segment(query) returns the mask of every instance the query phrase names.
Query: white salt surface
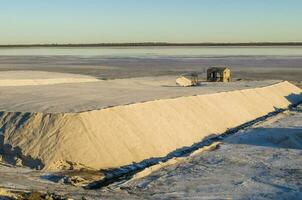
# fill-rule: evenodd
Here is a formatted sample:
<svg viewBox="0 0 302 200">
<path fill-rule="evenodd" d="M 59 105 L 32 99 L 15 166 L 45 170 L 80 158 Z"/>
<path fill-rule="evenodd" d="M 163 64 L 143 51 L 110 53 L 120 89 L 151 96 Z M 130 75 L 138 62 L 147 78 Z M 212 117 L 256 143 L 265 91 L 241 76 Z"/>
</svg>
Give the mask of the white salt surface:
<svg viewBox="0 0 302 200">
<path fill-rule="evenodd" d="M 72 112 L 78 112 L 105 108 L 120 105 L 130 104 L 161 99 L 165 99 L 202 94 L 259 87 L 270 85 L 281 81 L 274 80 L 260 81 L 241 81 L 229 83 L 202 83 L 201 86 L 185 88 L 177 86 L 175 82 L 177 77 L 171 76 L 146 77 L 138 78 L 107 80 L 98 80 L 91 76 L 86 76 L 73 74 L 46 72 L 32 71 L 5 71 L 0 73 L 0 111 L 30 112 L 47 112 L 51 113 Z"/>
</svg>

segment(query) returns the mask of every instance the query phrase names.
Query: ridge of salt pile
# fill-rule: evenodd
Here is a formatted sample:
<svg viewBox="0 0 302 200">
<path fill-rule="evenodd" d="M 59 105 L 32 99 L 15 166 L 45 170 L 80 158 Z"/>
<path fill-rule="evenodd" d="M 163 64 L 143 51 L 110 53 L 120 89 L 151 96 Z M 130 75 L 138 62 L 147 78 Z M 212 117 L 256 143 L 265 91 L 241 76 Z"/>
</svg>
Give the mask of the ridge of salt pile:
<svg viewBox="0 0 302 200">
<path fill-rule="evenodd" d="M 59 169 L 69 165 L 79 165 L 97 169 L 115 168 L 154 157 L 162 157 L 175 150 L 201 141 L 210 135 L 223 133 L 229 129 L 266 115 L 278 109 L 283 109 L 302 101 L 302 90 L 287 81 L 264 87 L 192 96 L 150 101 L 142 103 L 137 103 L 96 110 L 77 113 L 41 113 L 19 112 L 0 112 L 0 127 L 3 143 L 20 149 L 23 155 L 31 159 L 32 163 L 40 163 L 47 169 Z"/>
</svg>

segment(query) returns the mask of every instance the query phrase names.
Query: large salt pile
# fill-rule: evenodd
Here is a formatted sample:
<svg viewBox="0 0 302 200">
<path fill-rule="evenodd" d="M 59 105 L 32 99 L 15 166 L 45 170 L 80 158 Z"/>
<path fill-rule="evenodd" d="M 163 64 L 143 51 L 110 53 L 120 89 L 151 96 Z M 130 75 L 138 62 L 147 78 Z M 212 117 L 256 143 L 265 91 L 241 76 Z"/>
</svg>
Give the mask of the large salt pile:
<svg viewBox="0 0 302 200">
<path fill-rule="evenodd" d="M 220 134 L 229 129 L 268 114 L 278 109 L 282 109 L 302 101 L 301 89 L 287 82 L 282 82 L 270 86 L 218 93 L 151 101 L 96 110 L 77 113 L 52 113 L 0 112 L 0 125 L 4 143 L 21 149 L 23 155 L 40 160 L 47 169 L 58 169 L 72 163 L 98 169 L 103 169 L 117 167 L 137 162 L 153 157 L 161 157 L 179 148 L 192 145 L 213 134 Z"/>
</svg>

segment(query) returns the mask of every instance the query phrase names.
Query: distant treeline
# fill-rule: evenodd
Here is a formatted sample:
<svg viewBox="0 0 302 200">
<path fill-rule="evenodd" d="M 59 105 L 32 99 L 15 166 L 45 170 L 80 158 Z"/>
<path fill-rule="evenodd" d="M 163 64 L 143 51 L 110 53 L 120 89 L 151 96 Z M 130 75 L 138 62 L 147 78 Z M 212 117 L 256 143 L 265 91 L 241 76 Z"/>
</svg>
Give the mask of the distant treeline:
<svg viewBox="0 0 302 200">
<path fill-rule="evenodd" d="M 188 46 L 188 47 L 217 46 L 302 46 L 302 42 L 277 42 L 279 43 L 272 42 L 250 43 L 162 43 L 152 42 L 149 42 L 145 43 L 107 43 L 85 44 L 37 44 L 15 45 L 0 45 L 0 47 L 171 47 L 184 47 Z"/>
</svg>

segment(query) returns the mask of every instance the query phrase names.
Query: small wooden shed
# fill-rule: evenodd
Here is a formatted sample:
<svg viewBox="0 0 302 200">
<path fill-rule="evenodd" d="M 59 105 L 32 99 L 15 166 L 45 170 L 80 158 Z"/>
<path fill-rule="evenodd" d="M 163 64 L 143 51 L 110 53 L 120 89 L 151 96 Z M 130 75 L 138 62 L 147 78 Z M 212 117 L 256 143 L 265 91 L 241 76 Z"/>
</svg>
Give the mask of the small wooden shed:
<svg viewBox="0 0 302 200">
<path fill-rule="evenodd" d="M 231 70 L 229 68 L 225 67 L 212 67 L 208 69 L 207 70 L 207 81 L 210 82 L 231 82 Z"/>
<path fill-rule="evenodd" d="M 198 74 L 196 73 L 188 73 L 190 74 L 185 74 L 180 76 L 180 77 L 176 79 L 176 83 L 180 86 L 187 87 L 193 86 L 197 86 L 198 84 Z"/>
</svg>

